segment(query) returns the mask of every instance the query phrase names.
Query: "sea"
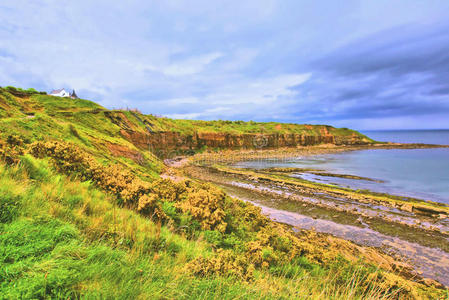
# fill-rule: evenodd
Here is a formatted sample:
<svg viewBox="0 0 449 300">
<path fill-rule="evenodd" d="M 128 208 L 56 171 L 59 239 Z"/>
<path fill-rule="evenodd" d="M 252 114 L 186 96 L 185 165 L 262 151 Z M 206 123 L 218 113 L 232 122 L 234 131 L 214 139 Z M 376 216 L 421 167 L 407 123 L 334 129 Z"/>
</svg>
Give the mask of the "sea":
<svg viewBox="0 0 449 300">
<path fill-rule="evenodd" d="M 322 170 L 331 173 L 353 175 L 375 179 L 376 181 L 343 178 L 302 173 L 295 175 L 309 180 L 357 189 L 363 189 L 371 191 L 421 199 L 449 204 L 449 148 L 433 148 L 431 149 L 375 149 L 351 151 L 334 154 L 328 154 L 312 156 L 296 157 L 279 160 L 274 159 L 239 162 L 236 167 L 256 168 L 283 167 L 310 168 Z M 407 143 L 419 143 L 449 145 L 449 130 L 391 130 L 387 131 L 363 131 L 361 132 L 374 140 Z"/>
</svg>

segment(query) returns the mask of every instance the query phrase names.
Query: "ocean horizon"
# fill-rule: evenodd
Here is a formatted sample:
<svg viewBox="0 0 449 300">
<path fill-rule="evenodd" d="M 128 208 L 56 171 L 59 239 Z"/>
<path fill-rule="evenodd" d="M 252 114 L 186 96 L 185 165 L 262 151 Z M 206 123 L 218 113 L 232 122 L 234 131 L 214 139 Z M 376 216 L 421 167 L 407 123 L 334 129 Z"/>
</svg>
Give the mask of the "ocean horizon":
<svg viewBox="0 0 449 300">
<path fill-rule="evenodd" d="M 358 131 L 373 139 L 377 141 L 386 142 L 413 143 L 439 144 L 440 145 L 449 145 L 449 129 L 390 129 L 386 130 L 361 130 Z"/>
</svg>

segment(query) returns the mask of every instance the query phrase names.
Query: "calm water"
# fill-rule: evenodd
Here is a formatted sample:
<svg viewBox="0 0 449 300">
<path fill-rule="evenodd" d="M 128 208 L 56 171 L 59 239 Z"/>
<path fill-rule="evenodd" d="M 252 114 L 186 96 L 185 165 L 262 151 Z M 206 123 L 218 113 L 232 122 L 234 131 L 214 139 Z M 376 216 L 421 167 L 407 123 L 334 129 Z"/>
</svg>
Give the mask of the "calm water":
<svg viewBox="0 0 449 300">
<path fill-rule="evenodd" d="M 380 141 L 392 142 L 409 143 L 417 143 L 434 144 L 449 145 L 449 130 L 392 130 L 390 131 L 360 131 L 364 134 L 375 140 Z"/>
<path fill-rule="evenodd" d="M 306 174 L 300 175 L 307 179 L 360 189 L 368 189 L 374 191 L 413 197 L 447 203 L 449 204 L 449 148 L 441 148 L 439 149 L 392 149 L 388 150 L 382 149 L 355 151 L 335 154 L 319 155 L 311 157 L 299 157 L 281 161 L 273 160 L 240 162 L 237 166 L 255 168 L 280 167 L 316 168 L 334 173 L 348 174 L 384 180 L 385 182 L 381 183 L 362 180 L 354 180 Z M 429 143 L 438 144 L 449 144 L 449 130 L 439 130 L 435 131 L 383 131 L 363 132 L 373 139 L 384 141 Z"/>
</svg>

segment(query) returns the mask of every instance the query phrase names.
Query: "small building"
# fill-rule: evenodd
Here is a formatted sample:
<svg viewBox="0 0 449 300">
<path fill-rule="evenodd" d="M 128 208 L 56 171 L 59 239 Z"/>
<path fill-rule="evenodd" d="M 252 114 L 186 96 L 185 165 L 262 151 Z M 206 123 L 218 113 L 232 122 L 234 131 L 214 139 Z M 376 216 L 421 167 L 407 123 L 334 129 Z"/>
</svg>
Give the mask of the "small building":
<svg viewBox="0 0 449 300">
<path fill-rule="evenodd" d="M 53 90 L 50 94 L 50 95 L 60 97 L 70 97 L 70 93 L 68 92 L 63 88 L 61 89 Z"/>
<path fill-rule="evenodd" d="M 70 93 L 63 88 L 61 89 L 53 90 L 49 95 L 53 96 L 62 97 L 69 97 L 73 99 L 78 99 L 78 97 L 74 90 Z"/>
</svg>

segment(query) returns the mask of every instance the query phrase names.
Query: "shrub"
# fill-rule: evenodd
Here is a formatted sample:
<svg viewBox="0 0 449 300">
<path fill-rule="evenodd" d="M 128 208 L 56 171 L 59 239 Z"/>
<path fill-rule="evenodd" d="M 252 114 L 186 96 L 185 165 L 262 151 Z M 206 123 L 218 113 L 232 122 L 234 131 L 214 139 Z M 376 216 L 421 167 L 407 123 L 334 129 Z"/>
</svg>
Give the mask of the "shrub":
<svg viewBox="0 0 449 300">
<path fill-rule="evenodd" d="M 151 217 L 155 216 L 158 220 L 162 220 L 167 219 L 167 216 L 161 206 L 157 199 L 157 195 L 153 194 L 148 194 L 150 195 L 145 194 L 140 197 L 138 203 L 138 211 L 145 215 L 151 216 Z"/>
<path fill-rule="evenodd" d="M 104 190 L 116 195 L 126 204 L 132 207 L 137 205 L 139 200 L 144 194 L 149 192 L 149 183 L 142 181 L 130 172 L 123 169 L 116 164 L 105 167 L 96 162 L 93 157 L 75 145 L 67 143 L 55 141 L 48 141 L 46 142 L 35 142 L 30 147 L 30 153 L 34 156 L 39 158 L 48 157 L 52 158 L 52 162 L 57 171 L 65 174 L 78 176 L 82 180 L 91 180 Z"/>
<path fill-rule="evenodd" d="M 195 275 L 200 276 L 222 275 L 226 276 L 235 277 L 247 281 L 254 279 L 254 266 L 243 256 L 235 255 L 233 251 L 219 249 L 216 256 L 209 258 L 199 257 L 185 266 L 187 270 Z"/>
<path fill-rule="evenodd" d="M 209 184 L 205 184 L 201 185 L 197 185 L 187 188 L 187 195 L 186 199 L 178 204 L 178 209 L 179 207 L 183 213 L 188 213 L 200 222 L 202 229 L 207 230 L 217 230 L 221 232 L 225 232 L 227 224 L 224 220 L 225 213 L 224 208 L 224 204 L 226 196 L 223 191 Z"/>
<path fill-rule="evenodd" d="M 36 142 L 30 145 L 30 153 L 37 158 L 50 157 L 53 159 L 52 161 L 57 171 L 70 175 L 73 174 L 79 174 L 83 180 L 92 178 L 93 172 L 97 166 L 92 157 L 74 145 L 66 143 L 54 141 L 48 141 L 46 142 Z"/>
<path fill-rule="evenodd" d="M 206 230 L 204 233 L 204 237 L 207 242 L 215 246 L 216 247 L 220 246 L 222 243 L 222 241 L 223 237 L 221 232 L 216 231 Z"/>
<path fill-rule="evenodd" d="M 6 90 L 13 95 L 19 97 L 27 97 L 34 94 L 47 94 L 44 92 L 39 92 L 32 88 L 27 89 L 27 90 L 21 88 L 11 87 L 13 86 L 8 86 L 4 88 Z"/>
<path fill-rule="evenodd" d="M 187 186 L 190 182 L 185 182 L 175 183 L 168 179 L 159 179 L 152 182 L 150 189 L 153 194 L 157 195 L 158 199 L 165 201 L 172 202 L 177 202 L 182 200 L 185 196 Z"/>
<path fill-rule="evenodd" d="M 24 154 L 24 150 L 23 147 L 24 143 L 22 139 L 20 137 L 13 135 L 9 135 L 6 140 L 6 142 L 4 142 L 0 140 L 0 160 L 4 161 L 7 165 L 11 165 L 16 163 L 19 161 L 19 157 Z"/>
</svg>

